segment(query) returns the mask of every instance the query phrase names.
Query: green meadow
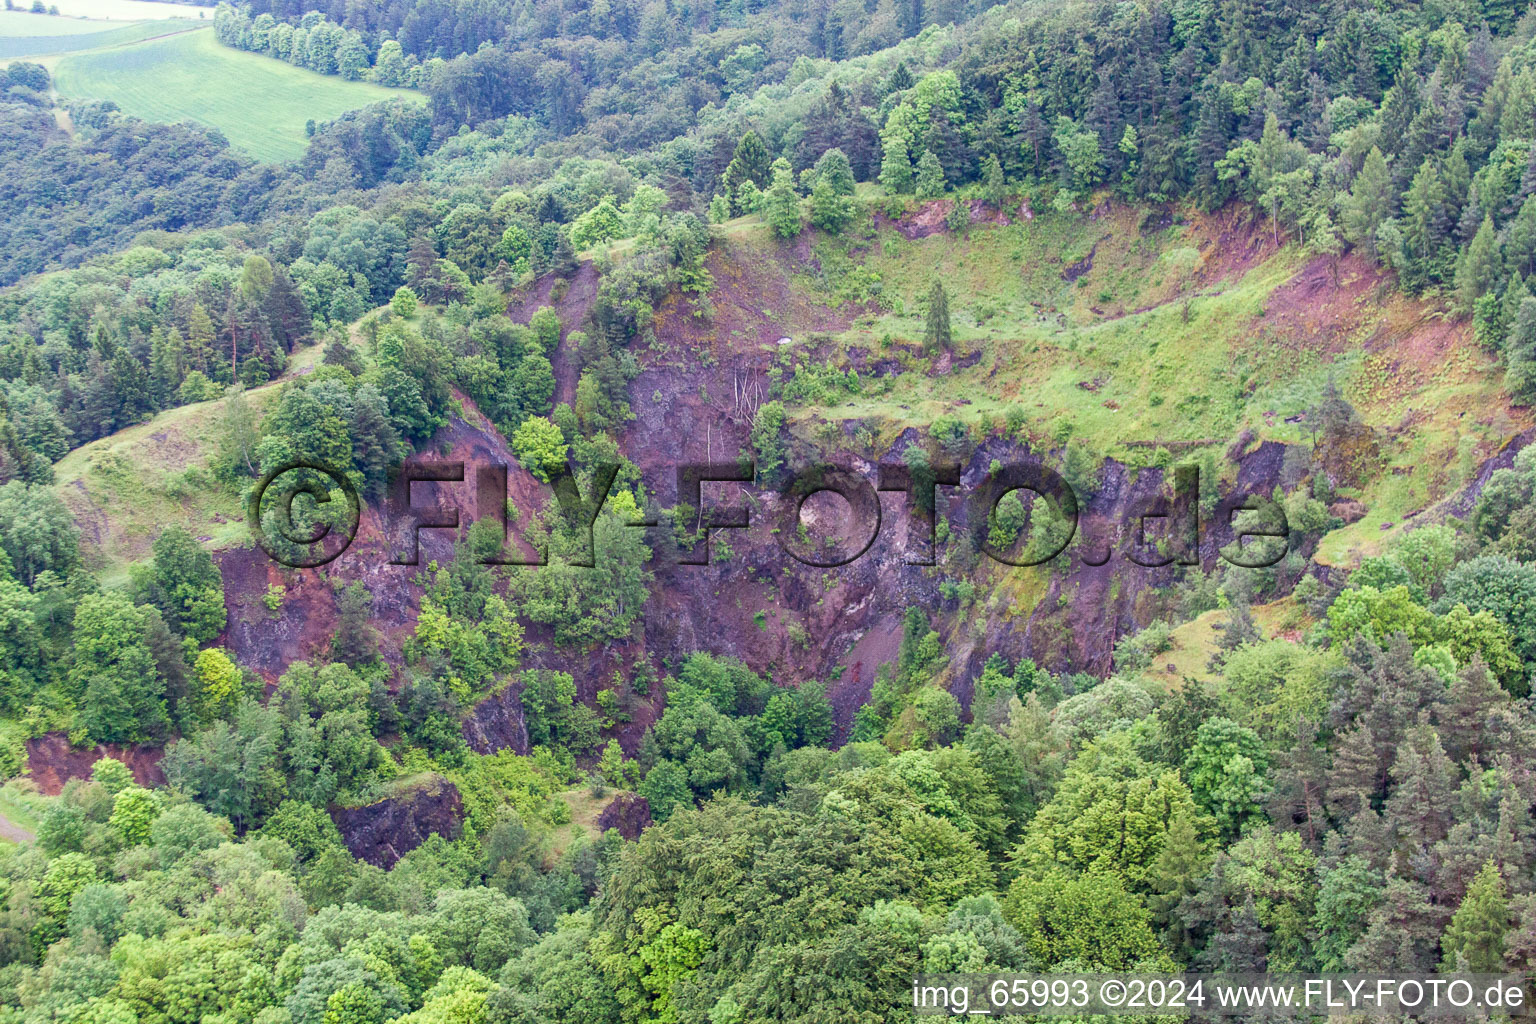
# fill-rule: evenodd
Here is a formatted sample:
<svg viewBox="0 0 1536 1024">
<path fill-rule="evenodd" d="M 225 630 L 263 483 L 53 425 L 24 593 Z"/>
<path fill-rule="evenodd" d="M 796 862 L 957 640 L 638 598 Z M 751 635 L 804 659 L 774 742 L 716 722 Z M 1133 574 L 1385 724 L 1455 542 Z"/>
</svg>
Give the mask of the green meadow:
<svg viewBox="0 0 1536 1024">
<path fill-rule="evenodd" d="M 161 122 L 194 121 L 219 129 L 233 146 L 260 160 L 277 162 L 298 159 L 306 146 L 305 124 L 308 120 L 325 121 L 362 106 L 392 98 L 419 98 L 419 93 L 346 80 L 296 68 L 280 61 L 218 45 L 211 27 L 130 45 L 60 58 L 54 69 L 55 85 L 62 99 L 111 100 L 130 115 Z"/>
</svg>

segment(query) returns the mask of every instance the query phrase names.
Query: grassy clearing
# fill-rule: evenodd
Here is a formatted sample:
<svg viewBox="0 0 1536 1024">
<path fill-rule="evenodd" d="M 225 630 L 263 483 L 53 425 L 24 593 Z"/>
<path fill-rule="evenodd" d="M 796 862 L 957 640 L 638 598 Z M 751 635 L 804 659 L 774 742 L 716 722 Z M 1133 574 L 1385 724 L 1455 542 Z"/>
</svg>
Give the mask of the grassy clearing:
<svg viewBox="0 0 1536 1024">
<path fill-rule="evenodd" d="M 147 557 L 154 539 L 167 524 L 180 524 L 214 551 L 243 544 L 250 538 L 238 490 L 215 480 L 207 469 L 225 439 L 223 398 L 169 409 L 150 420 L 75 449 L 55 466 L 55 490 L 74 514 L 81 533 L 83 558 L 109 589 L 126 581 L 129 564 Z M 315 365 L 323 347 L 317 344 L 295 352 L 283 379 L 248 391 L 245 396 L 256 416 L 264 415 L 275 403 L 284 383 Z"/>
<path fill-rule="evenodd" d="M 49 37 L 93 34 L 109 29 L 125 27 L 123 23 L 95 19 L 73 18 L 20 11 L 5 10 L 0 12 L 0 38 L 7 39 L 33 37 Z"/>
<path fill-rule="evenodd" d="M 134 43 L 149 39 L 189 31 L 189 26 L 183 21 L 162 20 L 127 24 L 100 21 L 72 22 L 55 19 L 63 24 L 79 24 L 97 27 L 96 31 L 48 36 L 37 35 L 9 36 L 0 25 L 0 60 L 48 57 Z"/>
<path fill-rule="evenodd" d="M 271 58 L 220 46 L 209 28 L 135 44 L 59 59 L 54 70 L 57 90 L 62 98 L 113 100 L 126 113 L 149 120 L 168 122 L 192 120 L 221 130 L 234 146 L 261 160 L 280 161 L 300 158 L 306 146 L 305 121 L 327 121 L 349 110 L 391 98 L 421 99 L 413 90 L 390 89 L 303 70 Z"/>
<path fill-rule="evenodd" d="M 1466 323 L 1445 318 L 1435 299 L 1413 300 L 1364 263 L 1329 269 L 1292 244 L 1261 258 L 1260 229 L 1195 211 L 1149 224 L 1138 210 L 1108 203 L 1092 217 L 1046 211 L 1008 225 L 981 224 L 911 240 L 885 221 L 849 238 L 815 242 L 816 263 L 796 282 L 830 302 L 862 299 L 864 312 L 833 343 L 845 356 L 857 348 L 883 375 L 865 374 L 863 394 L 836 396 L 798 410 L 796 433 L 810 438 L 821 420 L 858 420 L 878 445 L 910 426 L 925 430 L 942 415 L 960 419 L 978 437 L 994 432 L 1011 409 L 1024 418 L 1023 435 L 1037 447 L 1055 448 L 1072 439 L 1092 455 L 1146 466 L 1161 443 L 1178 442 L 1175 459 L 1189 459 L 1202 442 L 1220 453 L 1238 436 L 1310 445 L 1301 415 L 1315 405 L 1331 377 L 1378 439 L 1381 463 L 1360 473 L 1360 490 L 1340 489 L 1371 509 L 1365 519 L 1324 539 L 1318 558 L 1345 566 L 1373 553 L 1411 517 L 1462 486 L 1503 440 L 1531 424 L 1528 411 L 1510 409 L 1496 360 L 1475 346 Z M 948 359 L 922 355 L 926 294 L 936 278 L 949 289 L 954 352 Z M 743 218 L 720 228 L 729 245 L 750 246 L 765 229 L 758 218 Z"/>
<path fill-rule="evenodd" d="M 910 241 L 890 227 L 876 232 L 863 265 L 879 275 L 884 311 L 864 317 L 840 341 L 863 348 L 875 359 L 904 354 L 905 371 L 887 387 L 827 410 L 833 418 L 877 417 L 895 429 L 930 424 L 938 415 L 955 415 L 986 430 L 1012 405 L 1022 409 L 1032 434 L 1054 443 L 1074 437 L 1104 454 L 1117 454 L 1127 440 L 1190 441 L 1228 438 L 1257 416 L 1245 393 L 1249 382 L 1279 372 L 1274 356 L 1246 345 L 1249 326 L 1262 314 L 1265 297 L 1297 271 L 1298 256 L 1285 252 L 1227 286 L 1200 290 L 1194 284 L 1198 256 L 1186 227 L 1139 234 L 1135 212 L 1119 208 L 1101 220 L 1050 214 L 1007 226 L 974 228 L 961 237 L 944 233 Z M 976 360 L 969 368 L 938 375 L 933 359 L 910 357 L 910 347 L 923 336 L 923 298 L 935 278 L 949 288 L 956 363 Z M 1092 268 L 1068 281 L 1067 269 L 1084 266 L 1091 254 Z"/>
<path fill-rule="evenodd" d="M 63 17 L 131 21 L 162 19 L 207 20 L 212 18 L 215 7 L 149 0 L 49 0 L 49 6 L 56 6 Z"/>
<path fill-rule="evenodd" d="M 556 862 L 583 835 L 593 842 L 601 837 L 597 822 L 601 813 L 615 797 L 618 791 L 612 789 L 603 797 L 593 797 L 590 787 L 585 786 L 555 794 L 570 810 L 570 822 L 554 829 L 550 851 L 547 858 L 550 863 Z"/>
<path fill-rule="evenodd" d="M 1220 609 L 1206 612 L 1174 629 L 1171 634 L 1172 649 L 1154 657 L 1146 676 L 1174 687 L 1186 677 L 1197 680 L 1205 680 L 1211 677 L 1207 667 L 1209 659 L 1216 651 L 1220 633 L 1217 626 L 1226 626 L 1230 613 Z M 1253 606 L 1251 610 L 1255 623 L 1265 640 L 1308 629 L 1314 623 L 1294 598 L 1289 596 L 1267 604 Z"/>
<path fill-rule="evenodd" d="M 12 825 L 35 835 L 39 823 L 47 809 L 48 799 L 37 792 L 30 779 L 19 778 L 10 780 L 0 790 L 0 815 Z M 16 840 L 11 836 L 0 833 L 0 843 L 12 843 Z"/>
</svg>

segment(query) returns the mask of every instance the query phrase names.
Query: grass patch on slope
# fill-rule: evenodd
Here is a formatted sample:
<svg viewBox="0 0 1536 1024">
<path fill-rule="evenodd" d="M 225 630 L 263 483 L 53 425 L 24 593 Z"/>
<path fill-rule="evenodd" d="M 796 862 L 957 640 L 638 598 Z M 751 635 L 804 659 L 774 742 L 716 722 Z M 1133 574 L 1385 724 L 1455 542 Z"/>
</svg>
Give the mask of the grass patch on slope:
<svg viewBox="0 0 1536 1024">
<path fill-rule="evenodd" d="M 306 148 L 305 121 L 324 122 L 350 110 L 392 98 L 422 99 L 416 91 L 386 88 L 300 69 L 272 58 L 219 45 L 209 27 L 147 42 L 62 58 L 54 69 L 56 89 L 64 99 L 114 100 L 126 114 L 161 122 L 195 121 L 221 130 L 233 146 L 263 161 L 285 161 L 299 158 Z"/>
<path fill-rule="evenodd" d="M 1465 319 L 1451 319 L 1434 296 L 1417 299 L 1398 292 L 1390 276 L 1356 258 L 1331 268 L 1292 243 L 1274 250 L 1265 224 L 1244 223 L 1241 212 L 1155 219 L 1133 208 L 1107 203 L 1092 217 L 1046 211 L 1008 225 L 983 224 L 911 239 L 884 219 L 840 239 L 819 239 L 799 283 L 833 301 L 847 297 L 849 281 L 869 291 L 852 328 L 834 339 L 835 350 L 859 349 L 880 374 L 862 374 L 863 392 L 792 407 L 798 433 L 809 435 L 818 420 L 857 420 L 882 444 L 910 426 L 925 430 L 942 415 L 960 419 L 978 439 L 995 432 L 1012 406 L 1024 415 L 1025 433 L 1035 445 L 1055 449 L 1071 438 L 1091 455 L 1146 466 L 1164 443 L 1176 462 L 1194 458 L 1202 443 L 1221 453 L 1238 437 L 1310 446 L 1312 438 L 1301 415 L 1316 405 L 1331 377 L 1378 440 L 1378 458 L 1339 490 L 1369 507 L 1367 518 L 1324 539 L 1318 558 L 1332 564 L 1354 564 L 1412 521 L 1410 515 L 1457 491 L 1504 439 L 1531 424 L 1530 412 L 1510 408 L 1497 359 L 1477 347 Z M 926 297 L 934 279 L 949 290 L 954 352 L 947 358 L 922 354 Z M 756 218 L 724 228 L 733 241 L 748 242 Z"/>
<path fill-rule="evenodd" d="M 224 398 L 168 409 L 147 421 L 74 449 L 55 465 L 55 489 L 75 517 L 81 536 L 82 557 L 107 588 L 126 582 L 129 564 L 147 558 L 154 539 L 166 525 L 179 524 L 214 551 L 243 544 L 250 538 L 239 489 L 217 481 L 208 468 L 226 438 Z M 316 344 L 293 353 L 283 379 L 246 391 L 246 399 L 258 419 L 274 406 L 284 384 L 315 366 L 323 346 Z"/>
<path fill-rule="evenodd" d="M 80 19 L 46 18 L 34 15 L 0 11 L 0 15 L 51 21 L 55 30 L 51 35 L 28 31 L 36 26 L 19 25 L 10 17 L 0 19 L 0 60 L 5 60 L 71 53 L 137 42 L 150 38 L 188 31 L 192 27 L 184 20 L 164 20 L 129 23 Z"/>
<path fill-rule="evenodd" d="M 824 411 L 831 418 L 879 417 L 896 427 L 923 426 L 948 413 L 986 429 L 1011 406 L 1020 406 L 1032 431 L 1059 441 L 1071 435 L 1105 455 L 1118 453 L 1122 442 L 1223 440 L 1249 421 L 1249 386 L 1272 373 L 1314 372 L 1322 380 L 1321 360 L 1282 359 L 1247 345 L 1250 324 L 1261 315 L 1267 294 L 1295 273 L 1299 260 L 1286 252 L 1227 286 L 1197 292 L 1189 282 L 1189 246 L 1176 229 L 1138 237 L 1130 210 L 1105 239 L 1105 223 L 1054 215 L 1007 226 L 974 228 L 965 236 L 940 234 L 909 241 L 892 228 L 879 230 L 865 265 L 879 274 L 886 311 L 863 317 L 840 341 L 880 359 L 909 348 L 923 337 L 925 296 L 933 280 L 943 280 L 950 295 L 955 362 L 972 364 L 940 375 L 931 357 L 912 362 L 890 383 Z M 1092 252 L 1093 268 L 1071 282 L 1063 277 L 1064 269 L 1081 264 Z M 1168 301 L 1121 314 L 1122 309 L 1154 296 Z"/>
</svg>

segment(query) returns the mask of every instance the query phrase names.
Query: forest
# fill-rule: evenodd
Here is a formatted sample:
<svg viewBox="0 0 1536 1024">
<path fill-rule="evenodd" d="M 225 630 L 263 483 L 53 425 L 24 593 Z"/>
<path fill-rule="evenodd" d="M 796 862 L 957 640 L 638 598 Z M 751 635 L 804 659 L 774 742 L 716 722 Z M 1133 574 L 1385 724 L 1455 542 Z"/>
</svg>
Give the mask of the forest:
<svg viewBox="0 0 1536 1024">
<path fill-rule="evenodd" d="M 924 972 L 1536 972 L 1536 433 L 1536 11 L 1507 0 L 1085 0 L 1000 3 L 838 0 L 325 3 L 248 0 L 211 15 L 217 42 L 315 72 L 422 92 L 312 125 L 302 160 L 261 164 L 205 125 L 146 123 L 104 101 L 56 105 L 47 64 L 12 59 L 0 76 L 0 818 L 29 837 L 0 844 L 0 1022 L 282 1024 L 875 1024 L 911 1020 L 911 979 Z M 658 493 L 644 472 L 679 439 L 646 435 L 663 407 L 717 420 L 710 455 L 756 464 L 754 503 L 795 467 L 843 452 L 935 485 L 949 463 L 982 480 L 1019 451 L 1051 464 L 1087 498 L 1193 463 L 1231 495 L 1273 445 L 1277 470 L 1260 481 L 1292 527 L 1271 565 L 1249 569 L 1209 556 L 1108 584 L 1101 657 L 1086 658 L 1081 541 L 1035 571 L 984 563 L 980 550 L 1054 550 L 1055 526 L 1011 492 L 981 524 L 928 500 L 938 564 L 891 570 L 883 657 L 869 656 L 847 587 L 715 530 L 694 585 L 652 556 L 703 540 L 703 511 Z M 508 565 L 496 519 L 469 520 L 396 591 L 361 573 L 249 573 L 250 543 L 227 539 L 258 479 L 295 459 L 337 468 L 376 510 L 404 461 L 464 450 L 508 451 L 533 488 L 619 466 L 595 522 L 556 501 L 506 514 L 549 565 Z M 1280 300 L 1298 278 L 1314 307 L 1348 306 L 1349 328 L 1318 341 Z M 1092 449 L 1105 431 L 1184 422 L 1185 433 L 1143 448 Z M 431 823 L 387 842 L 356 824 L 373 811 Z M 764 378 L 760 402 L 724 408 L 737 365 Z M 49 740 L 88 765 L 43 785 Z M 486 707 L 505 709 L 514 741 L 487 740 Z M 1122 381 L 1188 378 L 1170 401 Z M 740 637 L 700 608 L 738 601 Z M 575 565 L 588 526 L 603 558 Z M 990 288 L 1002 263 L 1022 298 Z"/>
</svg>

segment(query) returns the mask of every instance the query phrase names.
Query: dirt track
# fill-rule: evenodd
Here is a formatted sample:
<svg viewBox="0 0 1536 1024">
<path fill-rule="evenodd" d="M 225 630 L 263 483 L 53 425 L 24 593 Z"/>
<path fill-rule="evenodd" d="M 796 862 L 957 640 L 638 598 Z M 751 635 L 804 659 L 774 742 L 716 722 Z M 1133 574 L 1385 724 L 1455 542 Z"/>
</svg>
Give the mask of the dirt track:
<svg viewBox="0 0 1536 1024">
<path fill-rule="evenodd" d="M 0 839 L 12 842 L 25 842 L 33 840 L 35 837 L 33 833 L 16 825 L 0 814 Z"/>
</svg>

